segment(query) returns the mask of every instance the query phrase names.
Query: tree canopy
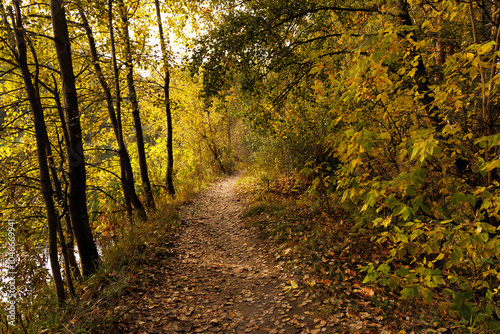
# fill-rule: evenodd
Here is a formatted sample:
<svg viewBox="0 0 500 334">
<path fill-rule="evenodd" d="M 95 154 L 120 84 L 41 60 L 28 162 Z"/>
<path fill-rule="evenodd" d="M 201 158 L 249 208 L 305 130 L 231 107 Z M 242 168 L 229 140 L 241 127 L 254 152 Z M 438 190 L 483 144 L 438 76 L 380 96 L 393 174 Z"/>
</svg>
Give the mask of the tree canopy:
<svg viewBox="0 0 500 334">
<path fill-rule="evenodd" d="M 55 284 L 60 303 L 73 294 L 71 278 L 94 273 L 100 262 L 98 252 L 114 246 L 121 229 L 146 222 L 165 200 L 199 187 L 214 175 L 232 173 L 243 161 L 299 179 L 303 193 L 328 206 L 342 208 L 354 225 L 388 250 L 386 259 L 361 267 L 365 283 L 382 285 L 398 292 L 402 298 L 430 301 L 443 295 L 450 296 L 449 309 L 466 318 L 472 314 L 497 322 L 500 309 L 498 302 L 500 247 L 499 103 L 500 1 L 410 0 L 337 1 L 333 0 L 263 0 L 156 1 L 147 4 L 132 0 L 83 2 L 14 0 L 0 5 L 0 221 L 17 220 L 22 257 L 18 272 L 41 286 Z M 46 272 L 32 269 L 45 266 L 45 244 L 49 244 L 54 282 L 48 284 Z M 175 55 L 174 39 L 190 49 L 181 62 Z M 58 254 L 64 255 L 60 277 Z M 78 247 L 78 261 L 72 248 L 75 240 Z"/>
<path fill-rule="evenodd" d="M 429 300 L 443 292 L 454 297 L 453 308 L 466 317 L 474 298 L 470 291 L 479 292 L 487 316 L 492 318 L 499 308 L 493 297 L 498 289 L 498 160 L 498 95 L 497 90 L 499 37 L 498 2 L 477 2 L 442 1 L 375 1 L 371 2 L 303 1 L 279 2 L 275 1 L 232 3 L 217 20 L 221 23 L 200 39 L 192 63 L 204 69 L 204 92 L 207 99 L 222 94 L 228 85 L 240 84 L 252 101 L 245 115 L 253 126 L 271 136 L 274 150 L 282 153 L 275 163 L 305 175 L 311 187 L 331 201 L 340 200 L 360 227 L 391 250 L 386 262 L 365 266 L 366 282 L 376 282 L 399 290 L 403 297 Z M 449 282 L 457 285 L 459 289 L 447 289 Z M 409 264 L 401 266 L 398 261 L 403 259 Z"/>
</svg>

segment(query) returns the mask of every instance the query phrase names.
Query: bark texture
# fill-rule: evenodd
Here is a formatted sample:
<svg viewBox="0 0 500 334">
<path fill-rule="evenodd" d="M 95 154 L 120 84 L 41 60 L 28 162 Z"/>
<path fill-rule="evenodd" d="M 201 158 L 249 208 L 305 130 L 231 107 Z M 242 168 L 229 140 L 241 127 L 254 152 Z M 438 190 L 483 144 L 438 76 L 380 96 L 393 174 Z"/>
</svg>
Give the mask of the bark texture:
<svg viewBox="0 0 500 334">
<path fill-rule="evenodd" d="M 60 271 L 60 267 L 58 258 L 57 241 L 58 216 L 54 204 L 52 187 L 46 152 L 46 140 L 47 136 L 46 127 L 42 106 L 30 73 L 27 61 L 27 49 L 26 42 L 20 9 L 20 0 L 14 0 L 15 12 L 15 16 L 11 13 L 14 28 L 17 47 L 17 52 L 16 57 L 21 71 L 33 118 L 37 151 L 37 156 L 39 167 L 41 189 L 46 209 L 48 225 L 49 247 L 49 257 L 52 269 L 52 273 L 56 290 L 58 300 L 61 304 L 66 298 L 64 286 Z"/>
<path fill-rule="evenodd" d="M 65 125 L 67 130 L 69 142 L 67 146 L 69 171 L 69 207 L 73 230 L 81 260 L 83 275 L 90 275 L 95 271 L 99 263 L 99 257 L 90 226 L 86 200 L 86 175 L 82 134 L 73 66 L 68 29 L 63 0 L 50 0 L 52 25 L 62 84 L 62 92 L 64 103 L 64 109 Z"/>
<path fill-rule="evenodd" d="M 173 155 L 173 130 L 171 113 L 169 92 L 170 84 L 170 72 L 168 63 L 168 59 L 165 40 L 163 30 L 159 0 L 155 0 L 156 13 L 160 39 L 160 43 L 162 54 L 163 65 L 165 73 L 163 86 L 165 102 L 165 108 L 167 127 L 167 158 L 166 181 L 167 192 L 171 195 L 175 195 L 175 189 L 173 185 L 173 166 L 174 162 Z"/>
</svg>

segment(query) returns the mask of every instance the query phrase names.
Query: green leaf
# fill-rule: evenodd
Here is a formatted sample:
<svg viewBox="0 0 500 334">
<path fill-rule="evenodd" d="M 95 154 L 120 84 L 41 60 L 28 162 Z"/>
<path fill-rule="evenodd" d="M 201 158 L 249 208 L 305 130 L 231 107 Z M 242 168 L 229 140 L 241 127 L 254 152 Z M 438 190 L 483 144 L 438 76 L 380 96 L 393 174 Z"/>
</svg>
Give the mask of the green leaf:
<svg viewBox="0 0 500 334">
<path fill-rule="evenodd" d="M 404 299 L 414 299 L 416 295 L 416 287 L 406 287 L 408 288 L 403 288 L 401 292 L 401 297 Z"/>
<path fill-rule="evenodd" d="M 395 273 L 399 276 L 404 277 L 409 275 L 410 273 L 410 272 L 407 268 L 403 267 L 399 268 Z"/>
<path fill-rule="evenodd" d="M 452 252 L 450 256 L 451 262 L 455 265 L 459 264 L 461 261 L 463 257 L 463 252 L 461 248 L 457 246 L 454 246 L 452 250 Z"/>
<path fill-rule="evenodd" d="M 378 267 L 378 271 L 382 272 L 383 274 L 387 276 L 389 275 L 390 267 L 389 265 L 384 263 L 385 264 L 382 264 Z"/>
<path fill-rule="evenodd" d="M 494 293 L 492 292 L 494 291 L 492 291 L 488 289 L 486 292 L 485 297 L 489 300 L 493 300 Z"/>
</svg>

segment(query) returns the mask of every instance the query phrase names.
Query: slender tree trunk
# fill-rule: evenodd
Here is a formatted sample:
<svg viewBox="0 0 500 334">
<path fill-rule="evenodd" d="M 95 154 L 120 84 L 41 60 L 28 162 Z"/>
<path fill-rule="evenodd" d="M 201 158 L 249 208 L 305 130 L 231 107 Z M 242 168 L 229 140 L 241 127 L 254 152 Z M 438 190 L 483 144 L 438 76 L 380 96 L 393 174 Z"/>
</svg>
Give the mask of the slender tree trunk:
<svg viewBox="0 0 500 334">
<path fill-rule="evenodd" d="M 72 273 L 71 266 L 71 262 L 69 252 L 67 246 L 66 239 L 63 232 L 61 224 L 61 218 L 65 216 L 68 220 L 68 216 L 66 212 L 63 212 L 63 216 L 57 217 L 57 230 L 59 237 L 61 249 L 63 255 L 64 265 L 66 276 L 66 280 L 71 297 L 75 297 L 76 296 L 71 275 Z M 48 136 L 46 136 L 46 154 L 48 158 L 49 167 L 51 172 L 55 190 L 55 197 L 62 207 L 66 207 L 65 202 L 66 202 L 63 194 L 61 184 L 58 178 L 58 175 L 52 153 L 50 142 Z"/>
<path fill-rule="evenodd" d="M 66 298 L 65 290 L 60 271 L 57 246 L 57 230 L 58 218 L 53 199 L 53 192 L 46 153 L 46 141 L 47 135 L 45 122 L 41 103 L 37 96 L 36 90 L 32 80 L 27 61 L 27 49 L 25 41 L 24 31 L 20 9 L 20 0 L 14 0 L 15 12 L 16 19 L 14 21 L 14 15 L 11 13 L 17 44 L 17 58 L 22 74 L 33 117 L 37 150 L 37 155 L 39 167 L 41 189 L 45 204 L 47 214 L 49 238 L 49 256 L 58 300 L 61 304 Z M 17 24 L 13 23 L 17 20 Z"/>
<path fill-rule="evenodd" d="M 134 207 L 138 214 L 140 219 L 146 220 L 147 216 L 144 207 L 138 197 L 135 190 L 133 171 L 131 165 L 130 159 L 123 138 L 123 132 L 121 118 L 121 99 L 119 77 L 119 72 L 117 64 L 115 46 L 115 42 L 113 28 L 112 5 L 112 0 L 108 0 L 108 15 L 110 35 L 112 51 L 112 57 L 115 83 L 116 99 L 116 109 L 115 126 L 116 130 L 115 134 L 118 142 L 120 155 L 122 185 L 124 188 L 124 193 L 128 212 L 130 209 L 130 204 Z M 108 110 L 113 121 L 114 110 L 112 110 L 112 103 L 108 103 Z"/>
<path fill-rule="evenodd" d="M 57 169 L 53 157 L 50 142 L 47 137 L 47 155 L 49 158 L 49 164 L 54 183 L 56 199 L 61 207 L 63 207 L 63 212 L 62 217 L 59 217 L 59 227 L 62 232 L 61 219 L 64 218 L 66 225 L 66 236 L 62 242 L 61 240 L 61 247 L 66 250 L 64 259 L 69 261 L 70 271 L 74 277 L 80 277 L 81 275 L 74 253 L 74 239 L 71 221 L 68 208 L 67 193 L 67 186 L 68 184 L 63 171 L 61 175 L 65 185 L 64 191 L 62 185 L 58 177 Z M 65 124 L 63 107 L 60 99 L 57 81 L 53 74 L 52 77 L 54 86 L 52 87 L 36 79 L 37 96 L 40 97 L 38 83 L 53 95 L 61 124 L 61 128 L 63 133 L 63 139 L 67 146 L 69 142 Z M 61 161 L 59 170 L 64 171 L 64 162 L 65 158 L 63 152 L 62 142 L 58 137 L 58 145 L 60 149 L 60 155 Z M 35 51 L 31 43 L 29 45 L 35 57 Z M 72 294 L 72 282 L 67 282 Z M 38 62 L 35 58 L 35 62 L 38 69 Z"/>
<path fill-rule="evenodd" d="M 55 163 L 50 140 L 46 130 L 45 133 L 45 152 L 48 162 L 50 173 L 51 174 L 54 187 L 54 194 L 56 199 L 60 206 L 64 208 L 61 216 L 57 215 L 57 230 L 60 242 L 66 276 L 66 280 L 71 297 L 76 296 L 71 275 L 70 262 L 70 257 L 68 253 L 66 241 L 62 229 L 60 221 L 62 217 L 69 217 L 66 211 L 67 207 L 66 199 L 63 194 L 61 185 Z M 39 70 L 40 68 L 35 49 L 31 43 L 27 43 L 31 50 L 35 65 L 34 84 L 35 92 L 37 101 L 41 106 L 41 101 L 39 87 L 40 83 L 39 76 Z"/>
<path fill-rule="evenodd" d="M 446 59 L 446 54 L 445 50 L 446 44 L 444 41 L 443 36 L 443 32 L 439 32 L 439 37 L 436 42 L 436 47 L 435 54 L 436 64 L 438 68 L 437 74 L 435 78 L 435 83 L 439 83 L 443 80 L 444 76 L 443 72 L 441 69 L 442 65 L 445 63 Z M 438 26 L 442 26 L 443 16 L 443 14 L 439 14 L 438 17 Z M 440 0 L 438 3 L 438 8 L 441 12 L 442 10 L 442 3 Z"/>
<path fill-rule="evenodd" d="M 55 194 L 60 206 L 63 207 L 63 213 L 59 220 L 59 226 L 60 224 L 61 218 L 64 218 L 66 227 L 66 236 L 61 245 L 65 244 L 71 271 L 74 277 L 80 277 L 81 275 L 74 253 L 74 239 L 72 226 L 68 208 L 67 193 L 68 182 L 63 171 L 61 174 L 65 187 L 64 191 L 62 185 L 62 184 L 56 175 L 58 175 L 54 160 L 52 154 L 51 146 L 49 141 L 47 141 L 49 145 L 47 147 L 47 155 L 49 158 L 49 164 L 53 177 L 55 190 Z M 53 74 L 52 77 L 54 86 L 52 87 L 40 81 L 36 81 L 42 85 L 49 92 L 53 95 L 61 125 L 63 136 L 63 140 L 66 145 L 69 145 L 69 137 L 65 126 L 64 113 L 60 97 L 57 81 Z M 64 171 L 64 162 L 65 158 L 63 152 L 62 141 L 58 138 L 58 145 L 60 149 L 60 159 L 61 157 L 60 170 Z"/>
<path fill-rule="evenodd" d="M 63 212 L 62 216 L 57 216 L 57 231 L 59 238 L 61 249 L 63 255 L 64 265 L 66 276 L 66 281 L 71 297 L 75 297 L 76 293 L 73 286 L 71 264 L 70 255 L 67 246 L 66 239 L 63 232 L 61 224 L 61 218 L 65 217 L 69 220 L 67 212 Z M 46 151 L 46 155 L 48 159 L 48 162 L 54 186 L 54 193 L 55 197 L 61 206 L 66 210 L 66 201 L 63 194 L 61 184 L 59 180 L 50 142 L 47 132 L 45 132 L 46 137 L 45 139 Z M 39 94 L 37 91 L 38 102 L 40 101 Z"/>
<path fill-rule="evenodd" d="M 226 154 L 225 158 L 227 163 L 227 170 L 229 174 L 233 174 L 234 171 L 231 163 L 233 160 L 232 136 L 232 129 L 234 121 L 229 112 L 229 110 L 226 106 L 225 111 L 226 111 L 227 135 L 227 143 Z"/>
<path fill-rule="evenodd" d="M 65 242 L 69 261 L 72 273 L 75 278 L 82 276 L 80 270 L 78 266 L 74 252 L 74 237 L 70 214 L 69 213 L 69 207 L 67 197 L 67 192 L 68 182 L 66 178 L 64 173 L 62 173 L 65 189 L 63 193 L 64 195 L 64 200 L 63 204 L 64 210 L 64 218 L 66 226 L 66 234 L 67 238 Z M 49 89 L 53 94 L 60 121 L 63 134 L 63 140 L 67 147 L 69 144 L 69 136 L 67 132 L 67 128 L 64 126 L 65 122 L 64 117 L 64 112 L 60 98 L 56 77 L 52 76 L 54 84 L 54 89 Z M 62 143 L 63 142 L 59 141 L 59 146 L 61 154 L 61 170 L 63 170 L 63 159 L 64 161 Z"/>
<path fill-rule="evenodd" d="M 69 144 L 67 147 L 69 164 L 69 180 L 70 184 L 69 195 L 69 206 L 74 235 L 78 246 L 81 260 L 83 275 L 90 275 L 95 271 L 99 263 L 99 258 L 96 246 L 94 242 L 89 222 L 86 199 L 86 176 L 83 146 L 83 142 L 78 105 L 78 101 L 73 68 L 69 36 L 63 0 L 51 0 L 50 2 L 53 31 L 60 71 L 65 109 L 64 108 L 66 126 L 69 138 Z"/>
<path fill-rule="evenodd" d="M 122 0 L 117 1 L 121 10 L 119 10 L 123 26 L 123 37 L 125 45 L 125 50 L 127 77 L 127 84 L 134 125 L 137 146 L 141 180 L 145 196 L 147 208 L 155 209 L 155 204 L 153 194 L 149 177 L 142 128 L 138 101 L 135 86 L 133 72 L 134 72 L 128 25 L 127 13 Z"/>
<path fill-rule="evenodd" d="M 93 33 L 83 10 L 80 10 L 80 15 L 83 22 L 83 26 L 87 36 L 92 61 L 96 75 L 105 95 L 105 99 L 107 104 L 108 113 L 119 149 L 119 154 L 121 174 L 121 179 L 122 189 L 124 193 L 125 202 L 128 214 L 132 219 L 132 210 L 130 202 L 130 197 L 128 193 L 128 189 L 126 183 L 126 176 L 124 163 L 125 159 L 122 158 L 123 154 L 128 154 L 124 146 L 122 134 L 113 104 L 113 99 L 110 88 L 105 78 L 101 67 L 99 61 Z M 113 33 L 111 30 L 112 41 L 114 41 Z M 111 53 L 115 54 L 114 49 Z M 113 43 L 113 49 L 114 47 L 114 42 Z"/>
<path fill-rule="evenodd" d="M 164 92 L 165 98 L 165 108 L 167 127 L 167 161 L 166 178 L 166 182 L 167 190 L 170 195 L 175 195 L 175 190 L 173 184 L 173 154 L 173 130 L 171 113 L 169 92 L 170 82 L 170 72 L 167 70 L 165 74 Z"/>
<path fill-rule="evenodd" d="M 164 37 L 159 0 L 155 0 L 155 3 L 157 18 L 160 40 L 160 44 L 162 53 L 163 65 L 165 73 L 163 89 L 164 90 L 166 119 L 167 125 L 167 158 L 166 181 L 167 192 L 171 195 L 175 195 L 175 191 L 172 178 L 174 161 L 173 158 L 173 130 L 171 113 L 169 92 L 170 84 L 170 73 L 167 54 L 166 45 Z"/>
</svg>

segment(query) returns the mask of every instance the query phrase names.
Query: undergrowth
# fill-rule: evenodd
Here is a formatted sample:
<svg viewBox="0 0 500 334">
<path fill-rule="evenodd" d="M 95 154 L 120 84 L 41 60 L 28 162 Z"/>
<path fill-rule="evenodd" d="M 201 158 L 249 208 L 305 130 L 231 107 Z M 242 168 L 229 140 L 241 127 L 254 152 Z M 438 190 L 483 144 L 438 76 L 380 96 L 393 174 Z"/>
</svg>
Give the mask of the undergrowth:
<svg viewBox="0 0 500 334">
<path fill-rule="evenodd" d="M 160 260 L 167 260 L 170 255 L 169 241 L 173 231 L 179 225 L 175 205 L 169 205 L 144 222 L 138 223 L 124 230 L 124 234 L 117 240 L 116 247 L 110 248 L 107 253 L 103 255 L 103 261 L 95 274 L 86 280 L 77 283 L 77 292 L 79 299 L 69 300 L 63 307 L 58 307 L 53 301 L 54 297 L 50 298 L 53 304 L 51 308 L 44 311 L 44 317 L 31 322 L 29 333 L 85 333 L 106 332 L 121 316 L 125 310 L 116 313 L 115 307 L 121 298 L 139 288 L 148 281 L 148 266 Z"/>
<path fill-rule="evenodd" d="M 44 291 L 37 291 L 38 298 L 30 304 L 26 302 L 18 307 L 19 316 L 16 325 L 8 327 L 3 318 L 0 321 L 0 333 L 108 333 L 128 309 L 118 305 L 129 299 L 153 278 L 149 268 L 163 261 L 168 261 L 172 254 L 172 242 L 173 234 L 180 225 L 178 214 L 178 207 L 189 200 L 209 184 L 205 184 L 198 188 L 193 186 L 178 190 L 175 199 L 157 196 L 157 211 L 149 213 L 148 221 L 137 221 L 131 225 L 125 217 L 115 217 L 116 221 L 111 223 L 117 231 L 110 236 L 101 235 L 100 244 L 103 252 L 100 265 L 95 274 L 88 278 L 74 281 L 77 298 L 69 299 L 62 305 L 58 305 L 50 279 Z"/>
<path fill-rule="evenodd" d="M 360 270 L 370 263 L 384 263 L 390 250 L 386 245 L 371 241 L 371 232 L 357 225 L 353 216 L 341 206 L 340 202 L 331 203 L 326 208 L 321 199 L 307 192 L 296 192 L 301 179 L 273 177 L 272 183 L 257 174 L 249 174 L 239 182 L 241 192 L 251 200 L 244 214 L 245 222 L 264 238 L 276 245 L 276 257 L 303 279 L 300 283 L 322 306 L 317 311 L 321 314 L 362 319 L 375 329 L 387 328 L 391 331 L 402 332 L 428 333 L 442 331 L 457 333 L 482 331 L 480 323 L 473 328 L 456 314 L 448 309 L 449 299 L 445 296 L 430 303 L 425 301 L 402 299 L 396 290 L 370 283 L 364 284 L 365 273 Z M 347 326 L 342 329 L 348 332 L 356 332 Z M 398 262 L 390 265 L 399 266 Z"/>
</svg>

